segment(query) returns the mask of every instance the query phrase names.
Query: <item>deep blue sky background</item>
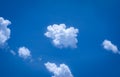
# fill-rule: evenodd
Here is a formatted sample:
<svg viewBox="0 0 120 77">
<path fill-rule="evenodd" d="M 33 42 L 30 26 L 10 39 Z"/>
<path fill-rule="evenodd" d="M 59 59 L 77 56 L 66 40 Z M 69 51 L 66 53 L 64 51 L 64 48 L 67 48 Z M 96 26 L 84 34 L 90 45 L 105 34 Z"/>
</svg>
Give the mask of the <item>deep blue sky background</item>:
<svg viewBox="0 0 120 77">
<path fill-rule="evenodd" d="M 19 47 L 21 46 L 25 46 L 29 48 L 31 50 L 32 58 L 34 58 L 34 61 L 32 62 L 27 61 L 17 56 L 13 56 L 9 51 L 4 49 L 0 49 L 0 77 L 51 77 L 52 74 L 45 68 L 44 63 L 49 62 L 47 61 L 53 62 L 59 64 L 64 63 L 69 66 L 74 77 L 120 77 L 120 55 L 109 52 L 103 49 L 102 45 L 101 45 L 104 39 L 106 39 L 110 40 L 116 45 L 120 48 L 120 1 L 118 0 L 98 0 L 100 1 L 92 0 L 18 0 L 0 0 L 0 16 L 11 21 L 13 23 L 9 26 L 11 30 L 11 37 L 8 42 L 9 47 L 12 49 L 17 53 Z M 61 49 L 57 48 L 51 44 L 51 40 L 45 37 L 44 34 L 48 25 L 57 24 L 61 24 L 59 23 L 63 23 L 67 25 L 67 27 L 74 26 L 74 27 L 79 29 L 78 40 L 78 47 L 75 49 L 69 48 Z M 37 57 L 41 57 L 42 59 L 40 62 Z"/>
</svg>

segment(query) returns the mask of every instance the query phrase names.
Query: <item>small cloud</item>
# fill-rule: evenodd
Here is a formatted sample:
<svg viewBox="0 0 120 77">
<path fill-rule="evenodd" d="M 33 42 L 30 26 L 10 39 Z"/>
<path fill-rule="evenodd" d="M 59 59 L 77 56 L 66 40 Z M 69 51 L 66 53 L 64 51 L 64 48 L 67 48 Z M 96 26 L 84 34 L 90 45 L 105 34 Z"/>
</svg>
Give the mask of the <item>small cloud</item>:
<svg viewBox="0 0 120 77">
<path fill-rule="evenodd" d="M 69 47 L 75 48 L 78 46 L 76 45 L 78 42 L 77 38 L 78 30 L 79 29 L 76 29 L 73 27 L 66 28 L 66 25 L 64 24 L 56 25 L 58 24 L 54 24 L 52 25 L 51 25 L 47 27 L 47 31 L 44 35 L 49 38 L 52 39 L 53 44 L 57 47 L 61 48 L 66 47 L 64 48 Z"/>
<path fill-rule="evenodd" d="M 59 68 L 55 63 L 46 62 L 48 63 L 45 63 L 46 68 L 55 75 L 51 77 L 73 77 L 73 76 L 68 66 L 64 64 L 60 64 Z"/>
<path fill-rule="evenodd" d="M 12 55 L 16 55 L 16 52 L 12 50 L 10 50 L 10 51 Z"/>
<path fill-rule="evenodd" d="M 10 37 L 10 32 L 12 31 L 8 28 L 8 24 L 9 25 L 12 23 L 8 20 L 6 20 L 2 17 L 0 17 L 0 44 L 1 46 L 5 44 L 6 42 Z"/>
<path fill-rule="evenodd" d="M 111 41 L 107 40 L 104 40 L 102 44 L 104 48 L 104 49 L 109 50 L 110 50 L 114 53 L 120 53 L 116 45 L 114 45 Z"/>
<path fill-rule="evenodd" d="M 38 61 L 41 61 L 43 59 L 40 57 L 39 56 Z"/>
<path fill-rule="evenodd" d="M 20 47 L 18 51 L 19 56 L 25 59 L 29 58 L 30 56 L 31 58 L 31 53 L 30 55 L 31 52 L 28 48 L 24 47 Z"/>
</svg>

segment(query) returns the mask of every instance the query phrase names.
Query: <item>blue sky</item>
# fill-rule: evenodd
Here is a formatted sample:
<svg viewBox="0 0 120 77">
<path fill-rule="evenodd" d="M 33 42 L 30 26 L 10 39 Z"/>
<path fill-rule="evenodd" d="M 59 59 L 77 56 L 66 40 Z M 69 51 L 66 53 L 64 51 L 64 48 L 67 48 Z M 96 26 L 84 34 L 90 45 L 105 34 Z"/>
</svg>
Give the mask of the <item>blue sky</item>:
<svg viewBox="0 0 120 77">
<path fill-rule="evenodd" d="M 6 20 L 8 20 L 12 23 L 7 27 L 9 28 L 11 32 L 10 34 L 10 38 L 5 41 L 4 43 L 8 45 L 2 47 L 0 44 L 0 77 L 51 77 L 56 74 L 54 72 L 49 70 L 52 68 L 48 67 L 52 64 L 56 68 L 58 68 L 54 65 L 57 65 L 60 69 L 62 66 L 66 69 L 67 69 L 67 73 L 72 74 L 72 76 L 65 76 L 68 77 L 120 77 L 120 54 L 114 52 L 119 52 L 120 45 L 119 36 L 120 30 L 119 32 L 120 26 L 120 1 L 118 0 L 102 0 L 98 1 L 94 0 L 43 0 L 45 1 L 39 0 L 11 0 L 13 1 L 7 0 L 0 0 L 0 17 L 2 17 Z M 53 43 L 51 37 L 47 37 L 45 34 L 48 30 L 47 31 L 47 27 L 51 25 L 56 24 L 60 27 L 60 24 L 65 24 L 67 30 L 71 27 L 74 27 L 74 29 L 78 29 L 77 37 L 73 37 L 79 41 L 75 43 L 78 47 L 70 47 L 72 46 L 64 47 L 60 48 Z M 27 58 L 23 57 L 23 53 L 19 52 L 20 48 L 24 49 L 28 51 L 25 56 L 27 55 Z M 12 49 L 15 54 L 16 55 L 10 54 Z M 107 45 L 106 42 L 103 46 L 103 42 L 107 39 Z M 71 42 L 68 37 L 68 41 L 64 43 L 66 43 Z M 1 34 L 0 36 L 0 40 L 2 38 Z M 108 48 L 105 48 L 106 44 Z M 115 47 L 117 47 L 117 50 L 115 50 Z M 54 76 L 57 77 L 59 76 Z"/>
</svg>

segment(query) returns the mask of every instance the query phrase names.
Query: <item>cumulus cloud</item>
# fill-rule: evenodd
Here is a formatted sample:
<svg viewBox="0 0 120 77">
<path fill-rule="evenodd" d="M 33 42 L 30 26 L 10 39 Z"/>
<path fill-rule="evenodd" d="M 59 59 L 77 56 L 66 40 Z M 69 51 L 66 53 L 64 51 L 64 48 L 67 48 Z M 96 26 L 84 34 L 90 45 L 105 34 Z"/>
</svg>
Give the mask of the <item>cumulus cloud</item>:
<svg viewBox="0 0 120 77">
<path fill-rule="evenodd" d="M 64 64 L 60 64 L 59 68 L 55 63 L 46 62 L 48 63 L 45 63 L 46 68 L 52 73 L 55 75 L 51 77 L 73 77 L 73 76 L 68 66 Z"/>
<path fill-rule="evenodd" d="M 10 25 L 12 23 L 8 20 L 6 20 L 2 17 L 0 17 L 0 45 L 6 44 L 5 43 L 10 37 L 10 32 L 11 32 L 9 28 L 8 29 L 8 25 Z"/>
<path fill-rule="evenodd" d="M 104 49 L 109 50 L 110 50 L 115 53 L 120 53 L 116 45 L 115 45 L 110 41 L 108 40 L 104 40 L 102 44 L 104 48 Z"/>
<path fill-rule="evenodd" d="M 76 45 L 78 41 L 77 38 L 78 29 L 76 29 L 73 27 L 66 28 L 66 25 L 64 24 L 56 25 L 58 24 L 54 24 L 47 27 L 47 33 L 46 31 L 45 36 L 51 39 L 52 39 L 53 44 L 58 47 L 62 48 L 65 47 L 65 48 L 68 47 L 76 48 L 78 46 Z"/>
<path fill-rule="evenodd" d="M 30 55 L 31 52 L 28 48 L 24 47 L 20 47 L 18 51 L 19 56 L 25 59 L 29 58 L 30 56 L 31 58 L 31 53 Z"/>
</svg>

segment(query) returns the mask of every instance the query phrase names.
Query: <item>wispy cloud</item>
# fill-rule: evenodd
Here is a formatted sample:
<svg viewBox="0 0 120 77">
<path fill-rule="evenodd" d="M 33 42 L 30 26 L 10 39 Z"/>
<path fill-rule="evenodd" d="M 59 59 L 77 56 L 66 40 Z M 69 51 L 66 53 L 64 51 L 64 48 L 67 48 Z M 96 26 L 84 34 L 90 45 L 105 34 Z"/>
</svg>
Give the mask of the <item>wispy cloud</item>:
<svg viewBox="0 0 120 77">
<path fill-rule="evenodd" d="M 30 56 L 31 58 L 31 52 L 28 48 L 24 47 L 20 47 L 18 51 L 19 56 L 25 59 L 29 58 Z"/>
<path fill-rule="evenodd" d="M 73 76 L 68 66 L 64 64 L 60 64 L 59 68 L 55 63 L 46 62 L 48 63 L 45 63 L 46 68 L 55 75 L 51 77 L 73 77 Z"/>
<path fill-rule="evenodd" d="M 66 25 L 64 24 L 56 25 L 58 24 L 54 24 L 47 27 L 47 33 L 46 31 L 45 36 L 51 39 L 52 39 L 53 44 L 57 47 L 61 48 L 66 47 L 64 48 L 69 47 L 75 48 L 78 46 L 76 45 L 78 42 L 77 37 L 78 29 L 76 29 L 73 27 L 66 28 Z"/>
<path fill-rule="evenodd" d="M 12 50 L 10 50 L 10 53 L 14 55 L 16 55 L 16 52 Z"/>
<path fill-rule="evenodd" d="M 2 17 L 0 17 L 0 45 L 2 45 L 6 43 L 6 41 L 10 38 L 10 34 L 11 30 L 8 28 L 8 24 L 9 25 L 12 23 L 8 20 L 6 20 Z"/>
<path fill-rule="evenodd" d="M 109 50 L 110 50 L 114 53 L 120 53 L 117 46 L 112 43 L 112 42 L 108 40 L 104 40 L 102 44 L 104 48 L 104 49 Z"/>
</svg>

